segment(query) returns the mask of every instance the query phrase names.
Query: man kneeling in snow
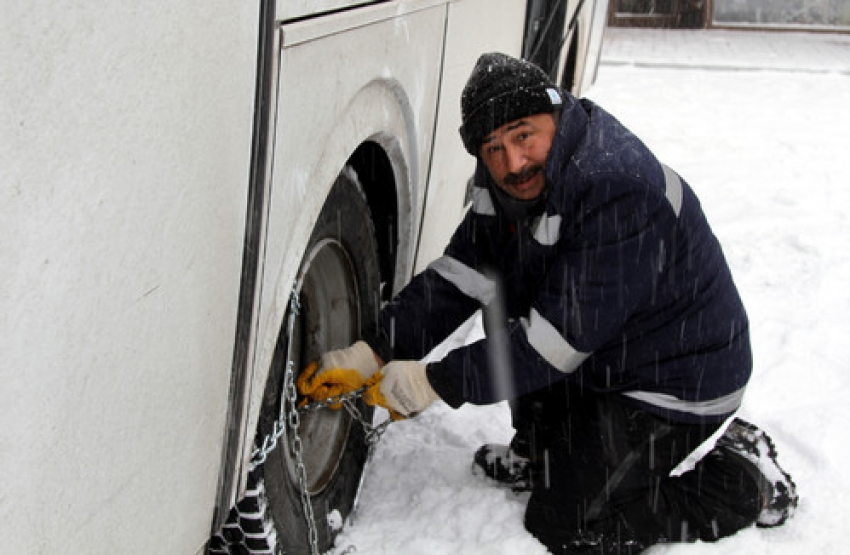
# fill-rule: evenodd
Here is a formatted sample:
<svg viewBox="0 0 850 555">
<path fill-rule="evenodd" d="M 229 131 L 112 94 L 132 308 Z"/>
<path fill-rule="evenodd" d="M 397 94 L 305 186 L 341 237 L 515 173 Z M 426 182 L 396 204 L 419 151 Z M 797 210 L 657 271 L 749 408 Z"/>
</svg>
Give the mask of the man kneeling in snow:
<svg viewBox="0 0 850 555">
<path fill-rule="evenodd" d="M 346 388 L 370 384 L 366 398 L 401 416 L 413 416 L 439 398 L 453 407 L 510 400 L 516 434 L 510 446 L 483 445 L 473 459 L 488 476 L 531 493 L 525 517 L 525 527 L 554 553 L 636 553 L 658 542 L 713 541 L 750 525 L 775 526 L 784 522 L 798 502 L 794 482 L 778 467 L 772 442 L 758 427 L 731 417 L 740 405 L 752 366 L 747 316 L 722 252 L 690 187 L 612 116 L 593 103 L 558 89 L 537 66 L 500 54 L 484 54 L 475 67 L 463 91 L 461 137 L 468 152 L 477 158 L 473 204 L 442 256 L 411 281 L 381 312 L 377 329 L 350 347 L 324 354 L 317 371 L 301 380 L 302 393 L 326 391 L 345 368 L 356 377 Z M 485 338 L 452 351 L 438 363 L 417 362 L 481 307 L 485 315 Z M 677 469 L 689 453 L 712 437 L 720 438 L 691 469 Z"/>
</svg>

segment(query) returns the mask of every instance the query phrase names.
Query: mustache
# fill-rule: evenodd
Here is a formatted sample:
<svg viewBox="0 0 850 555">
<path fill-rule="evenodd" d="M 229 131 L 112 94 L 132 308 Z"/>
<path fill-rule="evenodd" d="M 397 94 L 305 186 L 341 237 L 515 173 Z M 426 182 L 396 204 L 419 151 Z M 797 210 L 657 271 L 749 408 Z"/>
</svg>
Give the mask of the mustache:
<svg viewBox="0 0 850 555">
<path fill-rule="evenodd" d="M 517 173 L 510 173 L 505 176 L 503 180 L 504 184 L 509 185 L 515 185 L 527 181 L 543 171 L 543 165 L 534 165 L 528 167 Z"/>
</svg>

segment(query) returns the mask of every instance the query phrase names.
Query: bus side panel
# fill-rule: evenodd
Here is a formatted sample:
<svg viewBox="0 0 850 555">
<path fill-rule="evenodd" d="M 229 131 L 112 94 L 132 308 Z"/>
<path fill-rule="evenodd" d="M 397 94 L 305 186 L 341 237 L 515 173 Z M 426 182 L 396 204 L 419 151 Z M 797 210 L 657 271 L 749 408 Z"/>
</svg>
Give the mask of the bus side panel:
<svg viewBox="0 0 850 555">
<path fill-rule="evenodd" d="M 461 122 L 460 107 L 461 92 L 477 59 L 482 53 L 496 51 L 515 56 L 521 55 L 526 4 L 526 0 L 459 0 L 449 5 L 449 21 L 446 38 L 444 75 L 440 95 L 440 110 L 437 124 L 427 201 L 415 271 L 420 272 L 433 260 L 441 255 L 462 215 L 467 182 L 474 169 L 474 158 L 466 153 L 458 133 Z"/>
<path fill-rule="evenodd" d="M 0 346 L 0 470 L 0 515 L 3 553 L 198 553 L 207 540 L 215 497 L 231 366 L 245 218 L 256 58 L 258 13 L 256 3 L 211 0 L 170 3 L 89 1 L 37 3 L 17 2 L 4 6 L 0 51 L 4 77 L 0 83 Z"/>
</svg>

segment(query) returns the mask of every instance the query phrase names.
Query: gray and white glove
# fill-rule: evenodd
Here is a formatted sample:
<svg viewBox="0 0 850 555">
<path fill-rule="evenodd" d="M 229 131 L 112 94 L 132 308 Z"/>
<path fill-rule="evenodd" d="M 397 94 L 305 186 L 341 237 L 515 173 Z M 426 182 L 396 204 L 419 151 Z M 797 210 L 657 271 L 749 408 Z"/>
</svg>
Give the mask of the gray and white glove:
<svg viewBox="0 0 850 555">
<path fill-rule="evenodd" d="M 366 384 L 368 388 L 363 398 L 368 404 L 381 406 L 389 410 L 392 417 L 396 419 L 414 416 L 422 411 L 439 398 L 427 379 L 426 371 L 427 365 L 415 361 L 393 361 L 386 365 Z"/>
</svg>

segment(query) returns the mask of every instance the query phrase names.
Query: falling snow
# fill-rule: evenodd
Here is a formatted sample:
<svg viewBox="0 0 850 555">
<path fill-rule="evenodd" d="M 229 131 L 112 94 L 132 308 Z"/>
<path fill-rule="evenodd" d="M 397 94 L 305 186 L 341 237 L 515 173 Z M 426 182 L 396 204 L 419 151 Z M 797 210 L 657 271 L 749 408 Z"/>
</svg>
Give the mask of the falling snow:
<svg viewBox="0 0 850 555">
<path fill-rule="evenodd" d="M 756 368 L 741 413 L 773 435 L 782 463 L 798 483 L 801 500 L 796 516 L 783 527 L 770 530 L 751 528 L 714 544 L 658 546 L 650 550 L 651 555 L 720 554 L 731 555 L 845 552 L 845 510 L 850 510 L 850 485 L 845 464 L 850 455 L 846 432 L 850 402 L 850 288 L 850 223 L 846 206 L 850 206 L 850 167 L 846 162 L 850 133 L 850 71 L 812 71 L 810 66 L 764 71 L 747 60 L 724 59 L 720 68 L 603 63 L 596 86 L 587 94 L 638 134 L 662 160 L 682 174 L 695 189 L 724 248 L 751 319 Z M 522 522 L 526 499 L 470 473 L 473 453 L 482 442 L 507 442 L 512 435 L 507 405 L 450 409 L 439 402 L 416 419 L 393 424 L 378 447 L 367 471 L 358 513 L 338 541 L 338 553 L 353 545 L 359 553 L 374 555 L 545 554 L 546 549 L 525 531 Z M 694 64 L 693 50 L 685 62 Z"/>
</svg>

